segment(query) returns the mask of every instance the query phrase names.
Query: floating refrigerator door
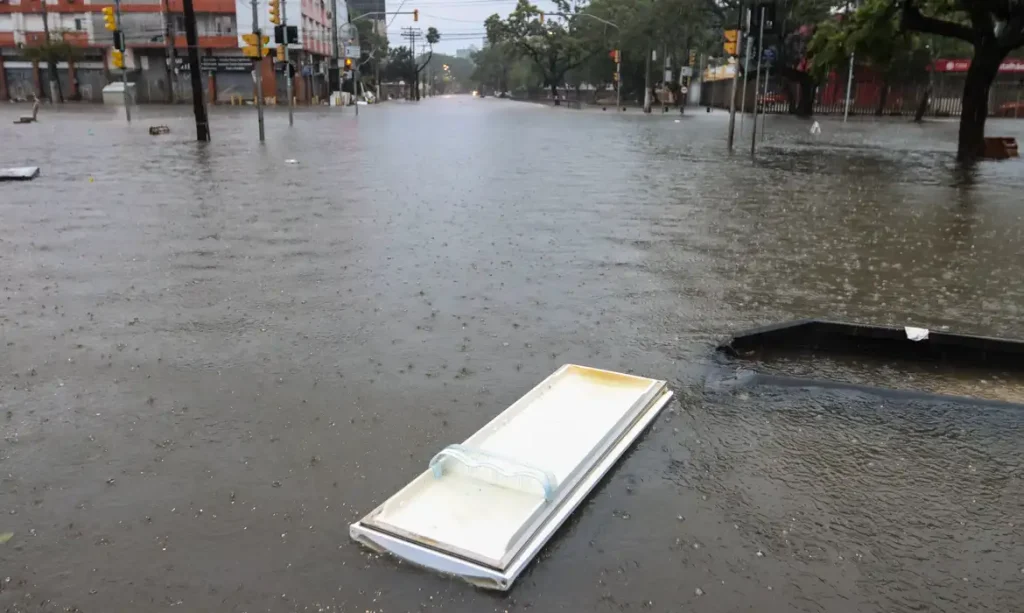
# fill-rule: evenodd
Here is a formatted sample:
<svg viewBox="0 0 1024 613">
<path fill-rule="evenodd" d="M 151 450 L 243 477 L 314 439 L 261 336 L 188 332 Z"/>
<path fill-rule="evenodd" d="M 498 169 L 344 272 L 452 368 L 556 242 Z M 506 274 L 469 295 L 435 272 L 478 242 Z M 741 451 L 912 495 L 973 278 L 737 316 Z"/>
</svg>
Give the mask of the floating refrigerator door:
<svg viewBox="0 0 1024 613">
<path fill-rule="evenodd" d="M 438 451 L 424 472 L 363 519 L 349 527 L 352 538 L 376 550 L 385 551 L 420 566 L 463 578 L 484 588 L 507 590 L 532 558 L 668 402 L 672 394 L 663 381 L 566 364 L 464 442 Z"/>
</svg>

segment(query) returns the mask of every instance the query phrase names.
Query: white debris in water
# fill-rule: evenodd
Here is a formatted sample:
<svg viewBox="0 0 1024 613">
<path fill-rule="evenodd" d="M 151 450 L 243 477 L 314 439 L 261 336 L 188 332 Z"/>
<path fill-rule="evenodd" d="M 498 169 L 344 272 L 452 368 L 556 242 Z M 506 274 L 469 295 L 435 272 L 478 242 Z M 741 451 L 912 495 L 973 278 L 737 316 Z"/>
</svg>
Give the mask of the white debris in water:
<svg viewBox="0 0 1024 613">
<path fill-rule="evenodd" d="M 822 134 L 821 133 L 821 129 L 820 125 L 816 120 L 812 125 L 810 129 L 810 133 L 816 135 Z"/>
<path fill-rule="evenodd" d="M 696 588 L 694 593 L 695 593 L 696 596 L 701 596 L 705 593 L 704 592 L 700 587 Z"/>
<path fill-rule="evenodd" d="M 285 162 L 287 164 L 298 164 L 298 161 L 295 159 L 286 159 Z"/>
<path fill-rule="evenodd" d="M 760 550 L 756 552 L 756 556 L 759 557 L 764 557 L 764 553 Z"/>
<path fill-rule="evenodd" d="M 929 335 L 929 330 L 926 328 L 922 328 L 909 326 L 905 326 L 905 330 L 908 340 L 915 341 L 927 340 Z"/>
</svg>

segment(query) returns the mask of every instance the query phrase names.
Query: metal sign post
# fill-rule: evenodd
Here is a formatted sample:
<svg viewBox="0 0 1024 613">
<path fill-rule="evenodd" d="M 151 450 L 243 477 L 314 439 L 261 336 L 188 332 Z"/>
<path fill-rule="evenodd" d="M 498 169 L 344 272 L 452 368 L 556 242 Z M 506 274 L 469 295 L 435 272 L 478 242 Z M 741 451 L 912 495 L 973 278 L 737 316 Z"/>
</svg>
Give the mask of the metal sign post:
<svg viewBox="0 0 1024 613">
<path fill-rule="evenodd" d="M 352 58 L 353 98 L 356 117 L 359 113 L 358 96 L 358 76 L 359 74 L 358 65 L 361 54 L 358 37 L 358 30 L 356 26 L 350 22 L 347 22 L 339 28 L 339 37 L 341 38 L 343 47 L 343 54 L 345 59 Z"/>
<path fill-rule="evenodd" d="M 755 80 L 755 99 L 753 113 L 753 124 L 751 148 L 751 155 L 755 155 L 756 147 L 757 119 L 758 105 L 757 98 L 760 87 L 760 74 L 763 49 L 763 44 L 765 13 L 765 7 L 763 4 L 760 9 L 758 47 L 756 77 Z"/>
<path fill-rule="evenodd" d="M 749 67 L 751 55 L 751 50 L 753 46 L 751 43 L 751 22 L 753 9 L 748 9 L 746 13 L 747 20 L 745 32 L 745 43 L 746 51 L 743 72 L 743 82 L 740 106 L 740 132 L 742 135 L 743 129 L 743 125 L 745 113 L 745 101 L 747 88 Z"/>
<path fill-rule="evenodd" d="M 762 98 L 764 106 L 762 108 L 761 117 L 762 115 L 761 134 L 761 140 L 763 143 L 766 135 L 766 118 L 767 116 L 766 109 L 768 102 L 768 92 L 769 88 L 771 64 L 774 62 L 774 52 L 770 49 L 766 49 L 765 52 L 766 62 L 765 77 L 764 94 Z"/>
</svg>

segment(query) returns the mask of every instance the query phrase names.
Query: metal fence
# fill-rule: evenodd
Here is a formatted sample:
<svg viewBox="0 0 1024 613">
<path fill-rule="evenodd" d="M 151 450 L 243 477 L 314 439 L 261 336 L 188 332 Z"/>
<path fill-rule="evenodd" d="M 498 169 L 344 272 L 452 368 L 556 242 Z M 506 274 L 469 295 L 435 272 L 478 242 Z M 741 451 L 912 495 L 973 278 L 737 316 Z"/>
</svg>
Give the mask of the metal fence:
<svg viewBox="0 0 1024 613">
<path fill-rule="evenodd" d="M 854 80 L 850 92 L 850 115 L 914 115 L 927 88 L 925 83 L 888 85 L 878 80 Z M 761 91 L 755 94 L 753 78 L 748 79 L 746 98 L 742 99 L 742 78 L 737 87 L 737 108 L 753 109 L 755 98 L 766 113 L 789 113 L 791 106 L 791 96 L 799 95 L 797 86 L 775 76 L 761 82 Z M 964 81 L 963 74 L 947 75 L 937 74 L 933 80 L 931 97 L 926 115 L 940 117 L 960 116 Z M 1017 76 L 1000 75 L 991 90 L 989 100 L 989 114 L 995 116 L 1024 118 L 1024 81 Z M 813 113 L 825 115 L 844 113 L 846 106 L 846 83 L 836 81 L 816 88 Z M 728 109 L 732 83 L 729 79 L 703 83 L 701 95 L 701 105 Z"/>
</svg>

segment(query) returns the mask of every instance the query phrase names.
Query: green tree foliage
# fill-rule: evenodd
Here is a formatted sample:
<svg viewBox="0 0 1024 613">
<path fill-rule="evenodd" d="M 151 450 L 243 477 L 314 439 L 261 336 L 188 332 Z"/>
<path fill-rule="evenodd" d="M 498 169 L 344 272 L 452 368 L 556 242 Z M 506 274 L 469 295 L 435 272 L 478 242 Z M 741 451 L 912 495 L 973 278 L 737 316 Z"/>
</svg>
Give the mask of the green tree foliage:
<svg viewBox="0 0 1024 613">
<path fill-rule="evenodd" d="M 412 52 L 405 46 L 394 47 L 389 49 L 387 60 L 382 67 L 381 76 L 383 80 L 392 82 L 403 81 L 411 85 L 416 77 L 416 64 Z"/>
<path fill-rule="evenodd" d="M 893 0 L 887 11 L 899 16 L 901 29 L 956 40 L 970 45 L 973 49 L 973 58 L 965 80 L 959 129 L 957 158 L 961 161 L 972 162 L 984 153 L 984 128 L 988 113 L 988 99 L 991 86 L 1002 62 L 1010 53 L 1024 46 L 1024 3 L 1019 0 Z"/>
<path fill-rule="evenodd" d="M 847 66 L 852 57 L 881 76 L 882 86 L 876 114 L 881 115 L 884 109 L 890 83 L 897 81 L 904 83 L 925 80 L 928 74 L 927 68 L 931 61 L 931 53 L 921 36 L 900 29 L 898 20 L 890 8 L 892 0 L 866 0 L 856 11 L 848 15 L 832 16 L 819 24 L 807 48 L 807 54 L 811 64 L 811 72 L 817 80 L 823 79 L 833 70 Z"/>
<path fill-rule="evenodd" d="M 67 41 L 58 39 L 51 39 L 40 44 L 23 48 L 21 53 L 26 60 L 42 63 L 71 61 L 80 58 L 80 50 Z"/>
<path fill-rule="evenodd" d="M 580 10 L 578 5 L 570 6 L 567 0 L 554 0 L 558 15 L 552 14 L 546 18 L 543 12 L 526 0 L 520 0 L 515 8 L 504 21 L 495 14 L 485 21 L 488 40 L 494 43 L 508 43 L 534 62 L 542 74 L 544 85 L 550 88 L 555 104 L 559 104 L 558 87 L 564 83 L 566 73 L 586 61 L 595 51 L 587 45 L 573 17 Z"/>
<path fill-rule="evenodd" d="M 774 47 L 776 60 L 772 70 L 787 81 L 785 93 L 790 103 L 790 111 L 800 116 L 812 115 L 816 81 L 807 58 L 807 49 L 815 30 L 815 25 L 823 22 L 848 4 L 845 0 L 789 0 L 776 2 L 776 27 L 778 34 L 765 37 L 764 47 Z M 709 11 L 716 16 L 718 25 L 722 29 L 736 29 L 741 7 L 750 9 L 750 4 L 735 0 L 705 0 Z"/>
</svg>

